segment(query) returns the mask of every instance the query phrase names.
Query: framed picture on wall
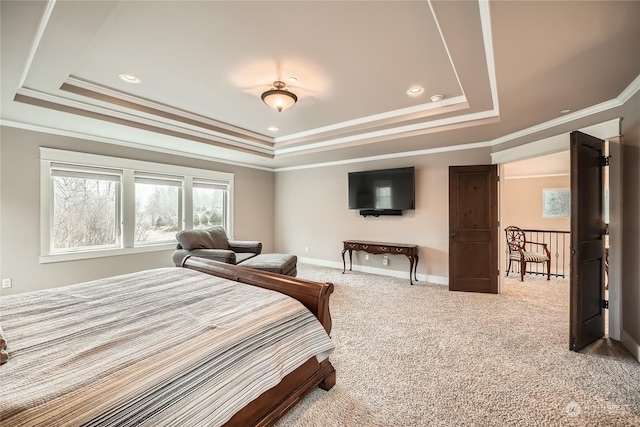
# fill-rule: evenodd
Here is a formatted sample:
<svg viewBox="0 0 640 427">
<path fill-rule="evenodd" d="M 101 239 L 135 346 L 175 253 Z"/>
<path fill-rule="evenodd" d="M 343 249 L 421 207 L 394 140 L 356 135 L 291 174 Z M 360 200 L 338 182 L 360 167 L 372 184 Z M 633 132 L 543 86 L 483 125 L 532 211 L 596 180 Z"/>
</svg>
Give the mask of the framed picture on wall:
<svg viewBox="0 0 640 427">
<path fill-rule="evenodd" d="M 543 189 L 543 218 L 551 218 L 570 217 L 571 200 L 570 195 L 570 189 Z"/>
</svg>

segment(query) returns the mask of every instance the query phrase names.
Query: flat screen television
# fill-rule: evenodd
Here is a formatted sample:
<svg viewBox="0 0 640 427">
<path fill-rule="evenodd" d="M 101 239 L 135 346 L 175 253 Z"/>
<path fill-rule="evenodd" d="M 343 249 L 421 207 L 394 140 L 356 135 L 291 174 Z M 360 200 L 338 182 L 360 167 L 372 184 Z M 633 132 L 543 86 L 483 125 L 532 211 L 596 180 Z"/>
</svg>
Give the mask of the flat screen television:
<svg viewBox="0 0 640 427">
<path fill-rule="evenodd" d="M 348 173 L 349 209 L 357 209 L 361 210 L 360 214 L 364 216 L 371 215 L 401 215 L 403 210 L 415 210 L 415 167 L 402 168 L 354 172 Z"/>
</svg>

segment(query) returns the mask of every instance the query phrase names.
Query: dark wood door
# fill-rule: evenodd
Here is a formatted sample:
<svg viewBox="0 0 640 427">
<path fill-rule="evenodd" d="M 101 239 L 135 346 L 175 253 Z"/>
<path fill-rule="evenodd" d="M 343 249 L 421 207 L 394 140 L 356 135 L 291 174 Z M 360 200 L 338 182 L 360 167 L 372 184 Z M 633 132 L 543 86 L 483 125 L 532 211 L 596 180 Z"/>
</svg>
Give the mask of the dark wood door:
<svg viewBox="0 0 640 427">
<path fill-rule="evenodd" d="M 498 293 L 498 258 L 497 165 L 482 165 L 478 166 L 449 166 L 449 290 L 491 293 Z"/>
<path fill-rule="evenodd" d="M 604 310 L 603 306 L 604 294 L 604 239 L 603 196 L 604 190 L 603 171 L 604 141 L 577 131 L 571 133 L 570 159 L 571 165 L 571 264 L 570 287 L 570 350 L 577 351 L 604 335 Z"/>
</svg>

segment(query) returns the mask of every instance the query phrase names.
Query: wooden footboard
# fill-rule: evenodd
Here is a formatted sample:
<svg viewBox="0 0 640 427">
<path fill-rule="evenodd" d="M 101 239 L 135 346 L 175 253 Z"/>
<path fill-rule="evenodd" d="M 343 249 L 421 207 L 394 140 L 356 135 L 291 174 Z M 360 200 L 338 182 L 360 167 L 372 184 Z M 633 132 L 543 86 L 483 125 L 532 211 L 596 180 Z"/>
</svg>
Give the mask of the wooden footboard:
<svg viewBox="0 0 640 427">
<path fill-rule="evenodd" d="M 329 307 L 329 298 L 334 289 L 333 284 L 315 282 L 243 267 L 191 256 L 183 258 L 182 266 L 191 269 L 231 280 L 256 286 L 276 291 L 292 297 L 307 307 L 318 319 L 329 334 L 331 330 L 331 317 Z"/>
<path fill-rule="evenodd" d="M 335 369 L 328 359 L 319 362 L 313 357 L 286 376 L 278 385 L 267 391 L 238 412 L 226 423 L 224 427 L 246 427 L 250 426 L 263 427 L 272 426 L 291 408 L 309 392 L 319 386 L 327 391 L 335 385 L 336 377 Z M 233 265 L 195 257 L 186 257 L 182 262 L 182 266 L 205 273 L 283 293 L 296 299 L 306 306 L 318 319 L 329 334 L 331 330 L 331 318 L 329 308 L 329 298 L 334 288 L 332 283 L 319 283 Z"/>
</svg>

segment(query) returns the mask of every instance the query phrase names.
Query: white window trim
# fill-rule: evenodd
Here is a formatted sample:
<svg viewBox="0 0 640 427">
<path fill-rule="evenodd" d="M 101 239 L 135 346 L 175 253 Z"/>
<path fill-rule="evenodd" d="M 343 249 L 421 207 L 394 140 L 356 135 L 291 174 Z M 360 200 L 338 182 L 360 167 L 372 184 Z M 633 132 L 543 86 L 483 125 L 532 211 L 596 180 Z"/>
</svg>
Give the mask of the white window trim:
<svg viewBox="0 0 640 427">
<path fill-rule="evenodd" d="M 176 242 L 134 246 L 133 228 L 135 224 L 135 194 L 132 190 L 134 186 L 134 171 L 183 176 L 184 180 L 182 203 L 183 211 L 182 223 L 183 229 L 192 229 L 192 185 L 194 177 L 229 182 L 229 237 L 233 240 L 234 174 L 195 168 L 136 160 L 40 147 L 40 239 L 41 243 L 39 263 L 48 263 L 115 256 L 174 249 Z M 103 167 L 123 170 L 122 187 L 122 207 L 121 222 L 122 236 L 120 248 L 96 249 L 52 254 L 50 250 L 51 244 L 51 230 L 50 211 L 52 199 L 50 180 L 50 163 L 66 163 L 91 167 Z"/>
</svg>

